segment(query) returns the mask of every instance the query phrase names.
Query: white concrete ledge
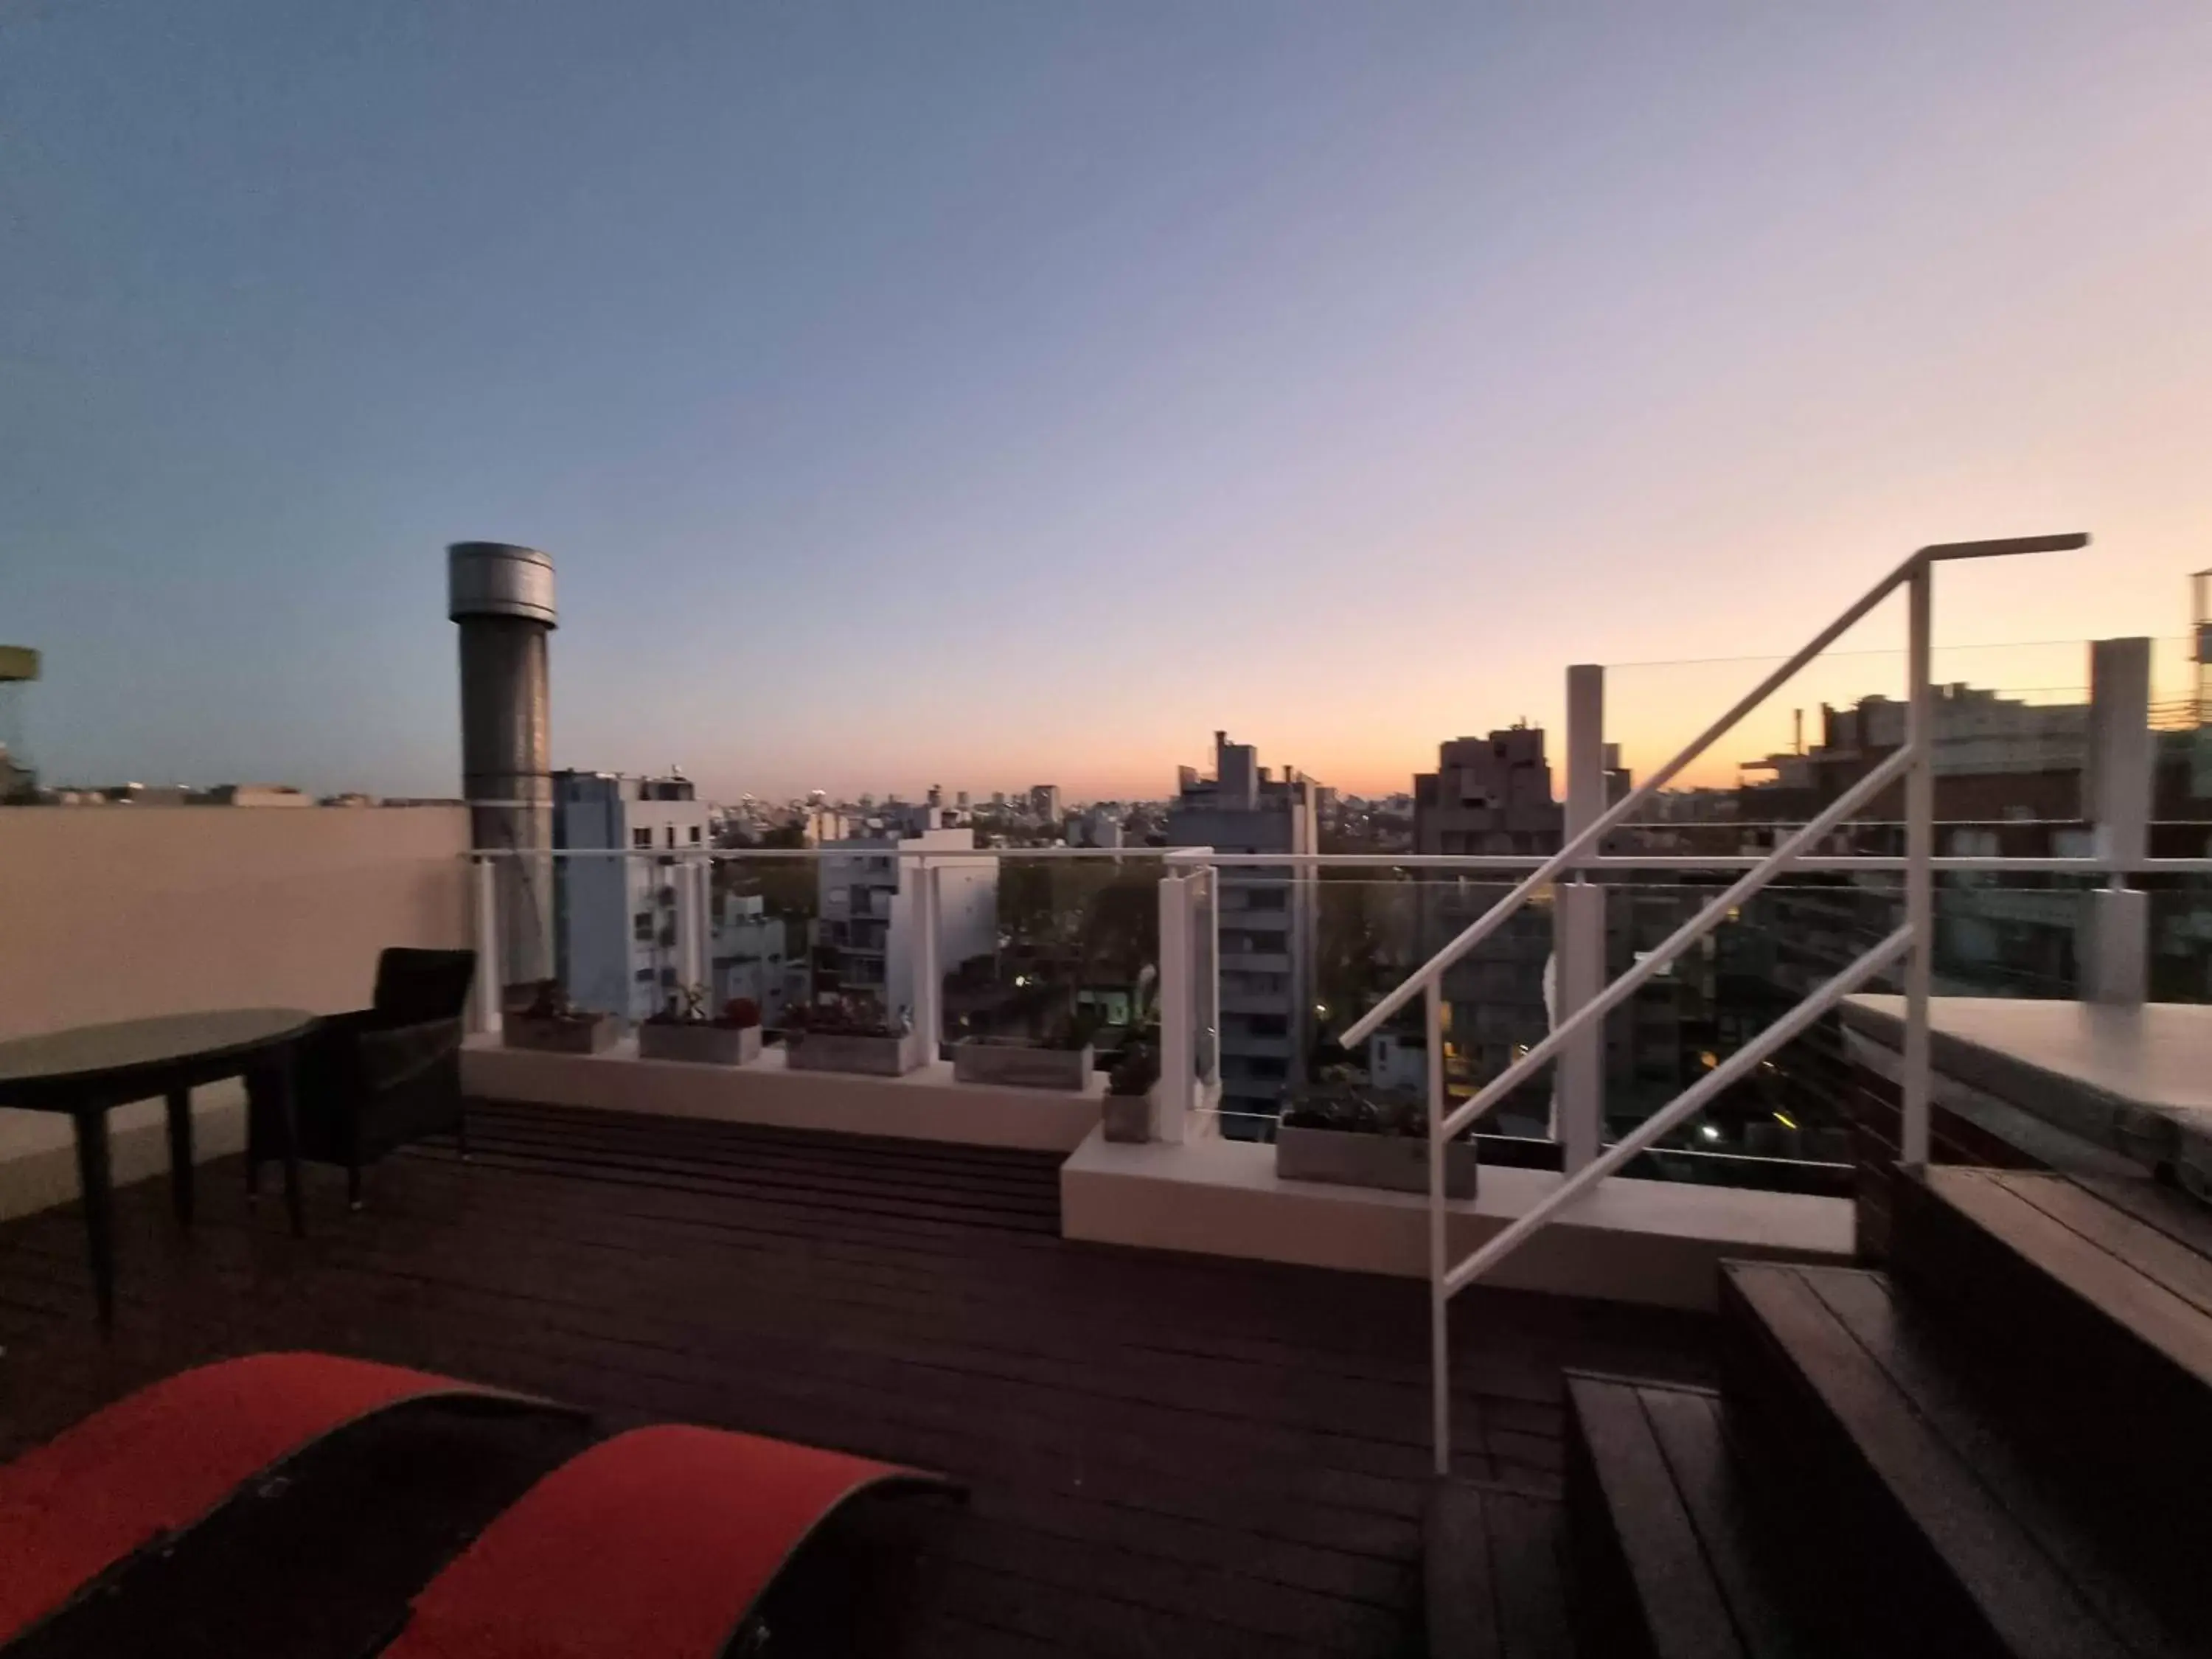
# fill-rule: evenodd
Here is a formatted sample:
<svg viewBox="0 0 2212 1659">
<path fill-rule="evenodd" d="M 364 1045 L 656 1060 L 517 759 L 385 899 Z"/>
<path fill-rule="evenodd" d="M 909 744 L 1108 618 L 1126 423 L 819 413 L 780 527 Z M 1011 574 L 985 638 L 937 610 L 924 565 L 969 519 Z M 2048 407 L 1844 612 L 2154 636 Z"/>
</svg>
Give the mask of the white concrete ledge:
<svg viewBox="0 0 2212 1659">
<path fill-rule="evenodd" d="M 75 1200 L 80 1196 L 72 1121 L 62 1114 L 0 1110 L 0 1221 Z M 112 1182 L 118 1188 L 167 1172 L 168 1162 L 164 1103 L 156 1098 L 116 1109 L 108 1115 Z M 243 1151 L 245 1141 L 245 1098 L 242 1083 L 234 1079 L 193 1091 L 194 1157 L 196 1164 Z"/>
<path fill-rule="evenodd" d="M 789 1070 L 781 1048 L 769 1048 L 750 1066 L 731 1067 L 638 1058 L 634 1037 L 599 1055 L 556 1054 L 502 1048 L 495 1037 L 471 1038 L 462 1054 L 463 1085 L 468 1093 L 483 1097 L 859 1134 L 1060 1152 L 1075 1148 L 1099 1124 L 1104 1077 L 1096 1073 L 1083 1094 L 954 1082 L 951 1063 L 936 1060 L 900 1079 Z"/>
<path fill-rule="evenodd" d="M 1427 1200 L 1417 1195 L 1277 1179 L 1272 1146 L 1212 1138 L 1177 1146 L 1111 1144 L 1093 1133 L 1061 1167 L 1063 1234 L 1071 1239 L 1273 1261 L 1291 1264 L 1422 1278 L 1427 1277 Z M 1758 1256 L 1841 1263 L 1854 1255 L 1854 1212 L 1850 1200 L 1616 1177 L 1605 1182 L 1527 1243 L 1483 1282 L 1510 1288 L 1703 1310 L 1716 1306 L 1719 1261 Z M 1564 1180 L 1557 1172 L 1484 1166 L 1474 1200 L 1449 1204 L 1449 1240 L 1455 1261 L 1535 1206 Z"/>
</svg>

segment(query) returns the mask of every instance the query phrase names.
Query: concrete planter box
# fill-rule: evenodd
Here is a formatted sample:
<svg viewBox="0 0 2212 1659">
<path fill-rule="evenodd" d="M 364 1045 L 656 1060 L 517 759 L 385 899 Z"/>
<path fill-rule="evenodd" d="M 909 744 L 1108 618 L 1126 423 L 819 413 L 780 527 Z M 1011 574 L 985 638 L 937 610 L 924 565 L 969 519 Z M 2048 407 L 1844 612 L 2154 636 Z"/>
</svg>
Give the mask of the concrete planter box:
<svg viewBox="0 0 2212 1659">
<path fill-rule="evenodd" d="M 1284 1125 L 1279 1127 L 1275 1168 L 1279 1178 L 1364 1187 L 1425 1194 L 1429 1189 L 1427 1140 L 1415 1138 Z M 1445 1191 L 1448 1197 L 1472 1200 L 1476 1193 L 1475 1148 L 1465 1142 L 1452 1142 L 1445 1149 Z"/>
<path fill-rule="evenodd" d="M 501 1041 L 506 1048 L 560 1054 L 590 1054 L 605 1052 L 615 1045 L 622 1034 L 622 1021 L 612 1013 L 594 1013 L 586 1020 L 550 1020 L 511 1012 L 502 1014 Z"/>
<path fill-rule="evenodd" d="M 1102 1104 L 1102 1121 L 1104 1139 L 1119 1144 L 1144 1144 L 1152 1139 L 1154 1125 L 1153 1104 L 1150 1092 L 1140 1095 L 1107 1095 Z"/>
<path fill-rule="evenodd" d="M 954 1045 L 955 1079 L 957 1082 L 1078 1091 L 1085 1088 L 1093 1068 L 1094 1051 L 1089 1043 L 1076 1051 L 982 1039 L 970 1039 Z"/>
<path fill-rule="evenodd" d="M 638 1027 L 639 1055 L 643 1059 L 729 1066 L 741 1066 L 757 1059 L 762 1048 L 762 1034 L 759 1026 L 740 1028 L 701 1024 L 669 1024 L 645 1022 Z"/>
<path fill-rule="evenodd" d="M 787 1068 L 795 1071 L 830 1072 L 896 1077 L 918 1068 L 923 1059 L 923 1044 L 918 1031 L 879 1036 L 836 1033 L 807 1033 L 787 1043 Z"/>
</svg>

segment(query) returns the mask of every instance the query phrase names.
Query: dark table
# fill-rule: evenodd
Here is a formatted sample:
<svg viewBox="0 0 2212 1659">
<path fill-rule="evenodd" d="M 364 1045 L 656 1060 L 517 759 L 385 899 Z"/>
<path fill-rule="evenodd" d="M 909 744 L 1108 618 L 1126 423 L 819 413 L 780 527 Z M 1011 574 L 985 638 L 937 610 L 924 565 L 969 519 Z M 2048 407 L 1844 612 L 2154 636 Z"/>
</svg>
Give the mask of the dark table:
<svg viewBox="0 0 2212 1659">
<path fill-rule="evenodd" d="M 290 1224 L 295 1237 L 303 1231 L 295 1133 L 294 1062 L 297 1048 L 319 1024 L 318 1016 L 296 1009 L 258 1009 L 171 1016 L 80 1028 L 0 1042 L 0 1108 L 67 1114 L 73 1119 L 92 1266 L 102 1325 L 112 1326 L 113 1269 L 107 1113 L 117 1106 L 160 1095 L 166 1097 L 173 1198 L 179 1223 L 189 1226 L 194 1212 L 191 1089 L 241 1074 L 264 1080 L 279 1125 Z"/>
</svg>

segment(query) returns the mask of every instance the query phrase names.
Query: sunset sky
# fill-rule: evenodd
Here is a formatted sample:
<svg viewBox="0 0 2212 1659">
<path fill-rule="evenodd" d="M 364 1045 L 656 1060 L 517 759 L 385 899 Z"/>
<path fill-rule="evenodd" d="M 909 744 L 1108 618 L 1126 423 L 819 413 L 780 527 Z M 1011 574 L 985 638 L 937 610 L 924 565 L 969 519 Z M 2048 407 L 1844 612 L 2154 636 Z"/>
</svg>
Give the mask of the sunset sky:
<svg viewBox="0 0 2212 1659">
<path fill-rule="evenodd" d="M 635 771 L 679 763 L 714 795 L 1063 786 L 1073 796 L 1163 794 L 1218 727 L 1348 790 L 1401 789 L 1446 737 L 1559 715 L 1564 666 L 1784 655 L 1920 543 L 2083 529 L 2090 551 L 1945 573 L 1938 638 L 1954 646 L 2187 631 L 2187 572 L 2212 563 L 2212 17 L 2204 4 L 1498 5 L 1006 0 L 1005 3 L 399 3 L 111 0 L 0 11 L 0 637 L 47 653 L 26 719 L 33 753 L 53 781 L 264 779 L 405 794 L 459 791 L 454 638 L 442 606 L 446 542 L 519 540 L 556 556 L 563 625 L 553 645 L 556 763 Z M 1613 675 L 1616 732 L 1647 766 L 1760 672 L 1741 662 Z M 1950 658 L 1960 677 L 2042 693 L 2087 680 L 2076 646 Z M 1726 749 L 1726 769 L 1781 740 L 1790 706 L 1897 686 L 1894 659 L 1850 659 Z M 1893 618 L 1850 643 L 1894 645 Z"/>
</svg>

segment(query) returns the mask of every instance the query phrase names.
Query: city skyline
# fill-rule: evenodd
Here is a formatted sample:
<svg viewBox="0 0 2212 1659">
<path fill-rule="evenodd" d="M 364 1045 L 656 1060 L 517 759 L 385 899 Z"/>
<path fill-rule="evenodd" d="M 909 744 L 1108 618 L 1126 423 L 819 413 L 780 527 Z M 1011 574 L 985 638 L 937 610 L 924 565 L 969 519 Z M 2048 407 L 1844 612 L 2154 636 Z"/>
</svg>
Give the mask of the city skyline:
<svg viewBox="0 0 2212 1659">
<path fill-rule="evenodd" d="M 565 623 L 554 644 L 556 764 L 649 772 L 677 761 L 717 796 L 1053 777 L 1077 795 L 1158 798 L 1217 726 L 1348 792 L 1398 790 L 1443 738 L 1528 720 L 1556 730 L 1565 665 L 1779 654 L 1920 543 L 2081 527 L 2091 550 L 1947 580 L 1938 638 L 1964 643 L 2185 632 L 2184 573 L 2212 562 L 2199 459 L 2212 439 L 2212 208 L 2197 180 L 2212 142 L 2212 21 L 2188 8 L 2142 9 L 2120 25 L 2052 5 L 1864 16 L 1713 16 L 977 5 L 839 15 L 674 4 L 621 15 L 580 5 L 360 17 L 241 3 L 175 19 L 130 4 L 12 21 L 0 77 L 21 143 L 0 274 L 0 634 L 47 653 L 26 715 L 31 753 L 52 777 L 261 778 L 425 796 L 456 787 L 453 642 L 440 603 L 445 542 L 490 536 L 545 547 L 560 567 Z M 1616 702 L 1687 729 L 1711 700 L 1704 683 Z"/>
</svg>

